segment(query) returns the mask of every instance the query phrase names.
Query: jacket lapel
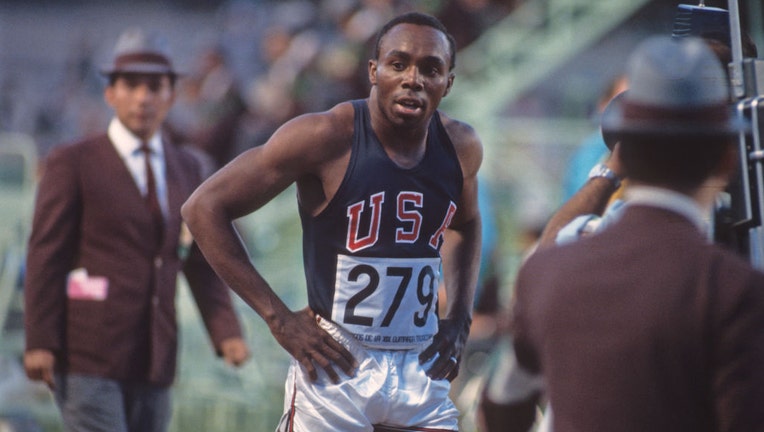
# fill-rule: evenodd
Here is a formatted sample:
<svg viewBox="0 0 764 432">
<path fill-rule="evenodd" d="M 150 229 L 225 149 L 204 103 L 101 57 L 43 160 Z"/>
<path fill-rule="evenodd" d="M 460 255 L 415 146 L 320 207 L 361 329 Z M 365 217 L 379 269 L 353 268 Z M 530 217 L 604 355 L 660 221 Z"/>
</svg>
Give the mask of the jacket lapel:
<svg viewBox="0 0 764 432">
<path fill-rule="evenodd" d="M 104 145 L 97 146 L 99 153 L 98 159 L 99 163 L 97 170 L 101 172 L 111 173 L 109 181 L 115 189 L 115 195 L 126 201 L 125 211 L 133 212 L 133 218 L 140 220 L 146 224 L 146 233 L 150 232 L 154 223 L 149 209 L 143 196 L 126 164 L 113 144 L 108 138 L 108 136 L 104 136 Z M 169 233 L 176 232 L 178 228 L 177 221 L 173 220 L 173 215 L 179 215 L 179 205 L 174 205 L 171 190 L 177 190 L 177 188 L 171 188 L 168 180 L 168 200 L 169 214 L 167 218 L 162 241 L 162 245 L 167 242 Z M 166 171 L 170 173 L 168 148 L 172 147 L 163 144 L 165 152 L 165 163 L 168 165 Z"/>
<path fill-rule="evenodd" d="M 114 184 L 119 185 L 125 188 L 125 192 L 130 199 L 144 201 L 139 189 L 125 162 L 118 153 L 114 145 L 105 135 L 102 145 L 96 146 L 100 155 L 97 159 L 103 163 L 97 168 L 100 172 L 111 173 L 110 175 L 113 179 Z"/>
</svg>

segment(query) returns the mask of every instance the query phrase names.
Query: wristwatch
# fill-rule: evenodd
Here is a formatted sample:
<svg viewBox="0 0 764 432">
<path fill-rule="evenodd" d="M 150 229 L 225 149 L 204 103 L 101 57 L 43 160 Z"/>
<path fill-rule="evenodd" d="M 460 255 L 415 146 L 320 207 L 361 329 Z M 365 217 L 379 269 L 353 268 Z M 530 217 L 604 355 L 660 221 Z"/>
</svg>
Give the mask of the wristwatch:
<svg viewBox="0 0 764 432">
<path fill-rule="evenodd" d="M 590 171 L 587 177 L 590 179 L 598 177 L 603 177 L 611 181 L 616 189 L 620 188 L 621 181 L 615 173 L 605 165 L 601 163 L 594 166 Z"/>
</svg>

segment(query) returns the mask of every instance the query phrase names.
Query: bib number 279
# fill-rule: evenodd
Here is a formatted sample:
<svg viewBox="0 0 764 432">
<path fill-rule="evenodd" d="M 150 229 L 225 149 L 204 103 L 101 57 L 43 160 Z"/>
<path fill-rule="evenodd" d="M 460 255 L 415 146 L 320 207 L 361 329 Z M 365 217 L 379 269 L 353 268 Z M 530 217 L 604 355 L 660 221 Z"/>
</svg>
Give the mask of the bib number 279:
<svg viewBox="0 0 764 432">
<path fill-rule="evenodd" d="M 405 328 L 412 324 L 419 329 L 427 326 L 429 317 L 433 315 L 436 302 L 439 276 L 438 271 L 439 259 L 407 259 L 355 258 L 346 256 L 341 258 L 342 265 L 338 266 L 338 285 L 335 293 L 334 318 L 348 326 L 371 327 L 378 327 L 382 329 L 394 329 L 398 326 L 405 334 Z"/>
</svg>

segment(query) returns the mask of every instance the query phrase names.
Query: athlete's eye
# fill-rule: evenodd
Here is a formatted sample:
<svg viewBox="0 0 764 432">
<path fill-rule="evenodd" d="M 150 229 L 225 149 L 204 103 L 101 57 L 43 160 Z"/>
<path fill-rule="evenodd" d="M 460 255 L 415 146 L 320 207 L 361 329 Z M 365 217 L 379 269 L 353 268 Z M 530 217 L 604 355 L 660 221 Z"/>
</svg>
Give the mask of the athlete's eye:
<svg viewBox="0 0 764 432">
<path fill-rule="evenodd" d="M 424 68 L 423 74 L 430 76 L 436 76 L 440 73 L 440 69 L 437 67 L 431 67 L 427 68 Z"/>
<path fill-rule="evenodd" d="M 426 76 L 432 77 L 437 76 L 441 74 L 444 66 L 441 62 L 437 61 L 425 61 L 420 64 L 420 73 Z"/>
</svg>

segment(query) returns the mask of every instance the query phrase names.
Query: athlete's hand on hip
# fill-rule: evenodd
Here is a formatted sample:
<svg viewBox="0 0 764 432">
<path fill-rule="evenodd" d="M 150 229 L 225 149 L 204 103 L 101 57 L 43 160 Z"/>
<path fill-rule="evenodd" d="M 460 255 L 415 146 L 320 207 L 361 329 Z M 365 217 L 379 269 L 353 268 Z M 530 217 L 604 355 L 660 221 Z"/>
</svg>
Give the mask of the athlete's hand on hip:
<svg viewBox="0 0 764 432">
<path fill-rule="evenodd" d="M 337 367 L 349 376 L 353 375 L 358 365 L 351 353 L 328 333 L 318 325 L 315 314 L 309 307 L 297 312 L 293 312 L 276 323 L 270 325 L 272 333 L 279 343 L 283 347 L 303 366 L 313 381 L 318 380 L 318 368 L 322 368 L 335 384 L 341 380 L 335 368 Z"/>
<path fill-rule="evenodd" d="M 451 382 L 458 374 L 461 355 L 469 333 L 469 323 L 462 320 L 450 319 L 443 319 L 439 321 L 439 328 L 438 333 L 434 336 L 432 344 L 420 353 L 419 357 L 420 365 L 429 362 L 433 357 L 438 356 L 428 371 L 427 375 L 434 380 L 447 379 Z"/>
</svg>

